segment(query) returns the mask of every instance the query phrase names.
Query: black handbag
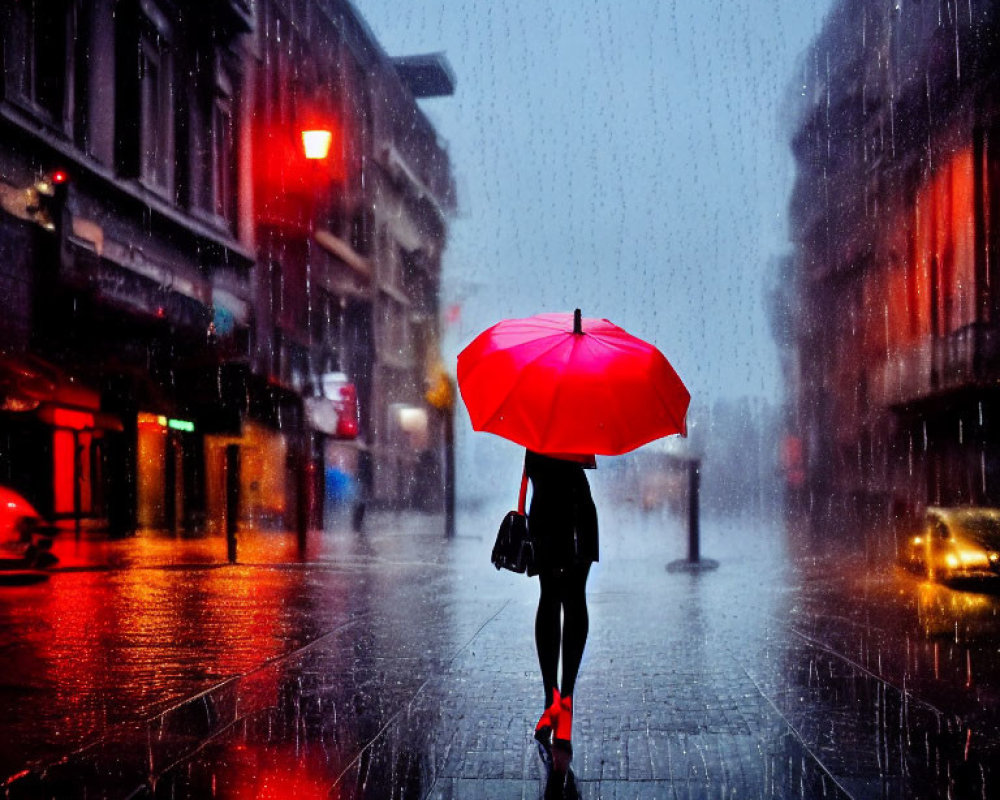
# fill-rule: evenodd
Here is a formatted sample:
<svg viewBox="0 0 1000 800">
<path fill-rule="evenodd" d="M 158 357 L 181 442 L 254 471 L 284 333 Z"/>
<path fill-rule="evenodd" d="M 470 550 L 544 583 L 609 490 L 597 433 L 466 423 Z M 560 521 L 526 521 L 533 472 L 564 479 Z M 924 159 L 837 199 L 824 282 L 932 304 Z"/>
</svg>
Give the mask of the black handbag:
<svg viewBox="0 0 1000 800">
<path fill-rule="evenodd" d="M 536 564 L 535 544 L 529 532 L 527 518 L 525 514 L 525 504 L 527 488 L 527 476 L 523 471 L 518 505 L 518 509 L 508 512 L 501 523 L 491 557 L 492 563 L 498 570 L 502 568 L 518 573 L 525 573 L 530 576 L 537 574 Z"/>
</svg>

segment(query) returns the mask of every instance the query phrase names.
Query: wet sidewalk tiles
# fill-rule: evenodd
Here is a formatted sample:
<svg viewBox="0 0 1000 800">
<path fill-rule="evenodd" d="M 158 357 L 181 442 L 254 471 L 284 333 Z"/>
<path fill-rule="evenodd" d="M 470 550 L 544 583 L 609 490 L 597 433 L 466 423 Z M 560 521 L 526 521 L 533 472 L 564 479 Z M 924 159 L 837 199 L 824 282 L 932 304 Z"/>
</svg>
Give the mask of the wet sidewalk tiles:
<svg viewBox="0 0 1000 800">
<path fill-rule="evenodd" d="M 909 643 L 878 623 L 878 609 L 897 618 L 905 611 L 877 592 L 851 594 L 813 580 L 832 571 L 815 559 L 799 562 L 774 520 L 706 520 L 704 550 L 720 561 L 719 569 L 701 575 L 669 574 L 665 568 L 684 532 L 680 521 L 624 513 L 589 581 L 590 634 L 575 698 L 574 751 L 569 773 L 550 767 L 531 735 L 543 701 L 533 639 L 536 582 L 492 569 L 488 562 L 490 514 L 460 521 L 458 538 L 444 540 L 432 519 L 386 517 L 363 537 L 326 533 L 323 548 L 303 562 L 210 565 L 198 562 L 54 575 L 53 583 L 74 581 L 72 594 L 121 610 L 121 593 L 138 592 L 145 607 L 135 618 L 147 626 L 97 644 L 85 633 L 73 641 L 88 668 L 99 661 L 124 687 L 121 713 L 114 716 L 99 685 L 89 685 L 91 730 L 59 756 L 30 761 L 3 786 L 9 798 L 47 797 L 630 798 L 835 798 L 991 797 L 995 786 L 996 714 L 954 692 L 930 692 L 909 683 L 921 653 L 937 653 L 926 640 Z M 73 705 L 74 682 L 48 674 L 58 692 L 38 683 L 38 702 Z M 989 697 L 996 680 L 982 670 L 976 697 Z M 150 654 L 172 669 L 166 677 L 150 667 Z M 156 678 L 158 690 L 134 686 Z"/>
</svg>

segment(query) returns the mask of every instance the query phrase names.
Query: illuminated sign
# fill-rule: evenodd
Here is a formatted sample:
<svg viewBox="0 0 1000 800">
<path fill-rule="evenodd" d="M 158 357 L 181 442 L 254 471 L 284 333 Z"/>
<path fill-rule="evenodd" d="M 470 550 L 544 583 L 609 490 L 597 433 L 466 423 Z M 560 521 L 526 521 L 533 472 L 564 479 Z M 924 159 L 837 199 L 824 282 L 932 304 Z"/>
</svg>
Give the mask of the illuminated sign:
<svg viewBox="0 0 1000 800">
<path fill-rule="evenodd" d="M 137 421 L 140 428 L 167 428 L 183 432 L 195 432 L 195 424 L 191 421 L 173 418 L 169 418 L 164 415 L 156 415 L 144 412 L 140 412 L 137 416 Z"/>
</svg>

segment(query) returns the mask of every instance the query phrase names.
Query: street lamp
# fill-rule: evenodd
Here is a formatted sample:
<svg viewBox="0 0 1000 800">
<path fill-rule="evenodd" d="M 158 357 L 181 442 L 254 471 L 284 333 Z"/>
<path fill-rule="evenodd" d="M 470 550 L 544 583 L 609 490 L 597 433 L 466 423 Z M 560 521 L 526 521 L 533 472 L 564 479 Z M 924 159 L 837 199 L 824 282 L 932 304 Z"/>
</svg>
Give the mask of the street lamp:
<svg viewBox="0 0 1000 800">
<path fill-rule="evenodd" d="M 310 188 L 309 225 L 306 248 L 306 288 L 307 324 L 309 332 L 310 350 L 309 360 L 311 365 L 312 357 L 312 322 L 313 318 L 312 295 L 313 239 L 315 235 L 318 195 L 320 188 L 319 176 L 321 165 L 328 158 L 333 136 L 332 130 L 320 128 L 303 129 L 301 135 L 304 157 L 313 164 L 313 184 Z M 314 455 L 315 443 L 313 435 L 309 433 L 309 447 L 303 449 L 303 469 L 299 484 L 298 513 L 297 525 L 300 547 L 304 549 L 306 534 L 315 507 L 316 479 L 313 469 L 315 465 Z"/>
<path fill-rule="evenodd" d="M 327 129 L 312 129 L 310 130 L 303 130 L 301 135 L 305 157 L 310 160 L 322 160 L 327 158 L 330 148 L 332 140 L 332 131 Z"/>
</svg>

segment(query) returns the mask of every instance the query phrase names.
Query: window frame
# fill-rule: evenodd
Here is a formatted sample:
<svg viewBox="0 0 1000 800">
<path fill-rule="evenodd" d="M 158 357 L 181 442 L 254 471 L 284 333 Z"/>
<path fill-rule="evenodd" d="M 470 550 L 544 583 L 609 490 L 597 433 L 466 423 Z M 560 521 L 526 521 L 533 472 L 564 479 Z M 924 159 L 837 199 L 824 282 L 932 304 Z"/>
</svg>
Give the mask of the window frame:
<svg viewBox="0 0 1000 800">
<path fill-rule="evenodd" d="M 211 164 L 211 211 L 217 220 L 230 232 L 234 231 L 237 218 L 238 190 L 238 181 L 236 157 L 236 142 L 238 134 L 237 103 L 234 82 L 217 54 L 208 121 L 209 149 Z"/>
<path fill-rule="evenodd" d="M 138 99 L 139 112 L 137 177 L 143 185 L 161 195 L 173 199 L 176 182 L 175 85 L 172 31 L 167 18 L 148 2 L 140 3 L 140 14 L 137 29 Z M 151 67 L 155 67 L 155 73 L 150 75 Z"/>
<path fill-rule="evenodd" d="M 25 0 L 21 3 L 10 4 L 5 10 L 3 53 L 4 79 L 4 99 L 30 115 L 35 120 L 67 137 L 71 135 L 73 123 L 75 72 L 78 13 L 76 0 Z M 52 64 L 51 74 L 59 85 L 54 88 L 57 98 L 40 98 L 40 65 Z M 55 41 L 55 56 L 42 52 L 41 34 L 46 31 L 62 33 L 48 40 Z"/>
</svg>

